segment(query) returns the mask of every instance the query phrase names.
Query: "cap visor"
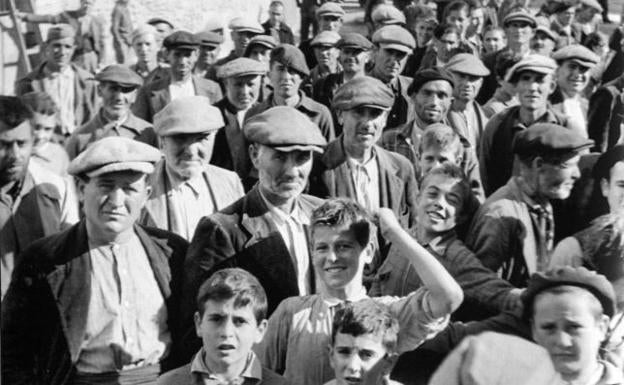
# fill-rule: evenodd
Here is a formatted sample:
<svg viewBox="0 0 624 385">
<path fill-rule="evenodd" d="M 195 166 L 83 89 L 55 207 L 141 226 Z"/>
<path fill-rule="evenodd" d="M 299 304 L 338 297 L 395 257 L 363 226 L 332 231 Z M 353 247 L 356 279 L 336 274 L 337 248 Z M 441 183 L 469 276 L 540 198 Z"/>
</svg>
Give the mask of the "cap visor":
<svg viewBox="0 0 624 385">
<path fill-rule="evenodd" d="M 273 148 L 279 151 L 285 152 L 300 151 L 312 151 L 320 153 L 324 153 L 324 149 L 322 147 L 314 145 L 287 145 L 283 146 L 270 146 Z"/>
<path fill-rule="evenodd" d="M 128 171 L 133 171 L 140 172 L 146 174 L 150 174 L 153 172 L 154 168 L 153 164 L 149 162 L 121 162 L 117 163 L 110 163 L 85 174 L 90 178 L 107 173 L 115 172 Z"/>
<path fill-rule="evenodd" d="M 164 137 L 172 136 L 177 135 L 186 135 L 204 133 L 209 133 L 217 130 L 222 127 L 211 127 L 207 126 L 197 127 L 194 128 L 189 126 L 178 126 L 171 128 L 166 129 L 164 134 L 159 134 L 159 136 Z"/>
<path fill-rule="evenodd" d="M 572 58 L 568 60 L 570 60 L 582 67 L 586 68 L 587 69 L 594 67 L 597 63 L 590 62 L 588 61 L 584 61 L 580 59 L 576 58 Z"/>
<path fill-rule="evenodd" d="M 383 48 L 388 49 L 392 49 L 407 53 L 412 53 L 413 50 L 407 46 L 405 45 L 392 43 L 390 44 L 380 44 L 380 47 Z"/>
</svg>

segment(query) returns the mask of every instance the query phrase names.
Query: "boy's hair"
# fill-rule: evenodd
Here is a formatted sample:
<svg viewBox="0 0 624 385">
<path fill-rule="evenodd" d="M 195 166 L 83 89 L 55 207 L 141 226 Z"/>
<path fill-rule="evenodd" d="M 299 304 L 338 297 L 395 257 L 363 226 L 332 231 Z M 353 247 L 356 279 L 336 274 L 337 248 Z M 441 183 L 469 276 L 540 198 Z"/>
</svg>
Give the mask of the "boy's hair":
<svg viewBox="0 0 624 385">
<path fill-rule="evenodd" d="M 365 247 L 369 244 L 372 235 L 375 231 L 371 216 L 364 208 L 357 203 L 351 200 L 343 198 L 331 198 L 313 211 L 311 222 L 312 233 L 314 234 L 315 227 L 326 226 L 334 228 L 339 227 L 345 227 L 354 233 L 356 240 L 360 246 Z"/>
<path fill-rule="evenodd" d="M 58 110 L 58 108 L 55 102 L 49 94 L 45 92 L 29 92 L 20 97 L 24 103 L 33 113 L 37 113 L 48 116 L 56 114 Z"/>
<path fill-rule="evenodd" d="M 608 37 L 603 33 L 599 31 L 596 31 L 591 33 L 587 35 L 583 42 L 583 45 L 587 48 L 591 50 L 592 50 L 601 43 L 608 44 Z"/>
<path fill-rule="evenodd" d="M 517 55 L 510 52 L 502 52 L 501 54 L 497 55 L 495 65 L 495 73 L 498 79 L 505 79 L 506 75 L 510 68 L 520 61 L 520 57 Z"/>
<path fill-rule="evenodd" d="M 399 329 L 399 324 L 397 319 L 389 310 L 386 306 L 371 299 L 367 299 L 359 301 L 345 304 L 343 308 L 337 310 L 334 316 L 331 340 L 331 345 L 334 346 L 337 333 L 346 334 L 356 337 L 368 334 L 372 334 L 381 337 L 382 341 L 382 345 L 386 348 L 388 354 L 392 354 L 396 352 Z"/>
<path fill-rule="evenodd" d="M 458 28 L 454 25 L 444 22 L 440 24 L 434 29 L 434 30 L 433 34 L 436 39 L 441 39 L 445 34 L 452 33 L 456 34 L 459 38 L 460 32 Z"/>
<path fill-rule="evenodd" d="M 0 120 L 8 129 L 12 129 L 23 123 L 23 122 L 32 118 L 32 113 L 29 108 L 25 105 L 23 101 L 16 97 L 0 95 Z"/>
<path fill-rule="evenodd" d="M 427 6 L 419 4 L 410 4 L 405 8 L 404 12 L 406 19 L 406 24 L 409 25 L 425 20 L 432 20 L 437 22 L 435 11 L 431 8 Z"/>
<path fill-rule="evenodd" d="M 598 320 L 604 313 L 603 307 L 598 299 L 587 289 L 579 286 L 571 285 L 559 285 L 561 286 L 556 286 L 545 289 L 536 295 L 530 308 L 531 310 L 530 314 L 525 315 L 525 317 L 529 316 L 529 319 L 533 319 L 535 315 L 535 304 L 539 298 L 546 294 L 557 295 L 555 296 L 566 294 L 572 294 L 580 300 L 580 297 L 584 296 L 588 299 L 587 304 L 589 309 L 595 318 Z"/>
<path fill-rule="evenodd" d="M 264 289 L 255 276 L 245 270 L 238 268 L 226 268 L 216 272 L 205 281 L 199 289 L 197 297 L 197 309 L 202 317 L 205 310 L 205 305 L 207 301 L 223 302 L 234 298 L 234 307 L 239 308 L 248 306 L 252 306 L 256 321 L 260 322 L 266 318 L 267 312 L 267 297 Z"/>
<path fill-rule="evenodd" d="M 454 154 L 456 158 L 463 154 L 464 148 L 459 135 L 449 126 L 442 124 L 433 124 L 426 128 L 422 136 L 420 143 L 420 152 L 422 153 L 427 149 L 434 147 L 441 150 L 451 150 Z"/>
</svg>

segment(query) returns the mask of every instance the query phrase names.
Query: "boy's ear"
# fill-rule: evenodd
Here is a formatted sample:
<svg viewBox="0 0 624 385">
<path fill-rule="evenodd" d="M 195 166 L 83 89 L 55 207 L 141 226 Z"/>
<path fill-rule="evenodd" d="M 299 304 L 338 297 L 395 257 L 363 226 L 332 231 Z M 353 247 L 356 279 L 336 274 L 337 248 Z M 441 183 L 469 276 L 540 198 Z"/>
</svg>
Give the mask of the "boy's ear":
<svg viewBox="0 0 624 385">
<path fill-rule="evenodd" d="M 331 343 L 328 346 L 329 356 L 330 360 L 329 358 L 330 367 L 333 369 L 335 369 L 332 357 L 333 357 L 334 349 Z"/>
<path fill-rule="evenodd" d="M 267 319 L 264 319 L 258 323 L 257 328 L 258 333 L 257 334 L 256 338 L 255 343 L 260 343 L 265 335 L 268 323 Z"/>
<path fill-rule="evenodd" d="M 370 264 L 372 261 L 374 256 L 375 250 L 375 246 L 373 242 L 369 242 L 363 251 L 363 259 L 366 264 Z"/>
<path fill-rule="evenodd" d="M 197 336 L 201 338 L 201 321 L 202 317 L 199 312 L 195 312 L 194 315 L 194 322 Z"/>
</svg>

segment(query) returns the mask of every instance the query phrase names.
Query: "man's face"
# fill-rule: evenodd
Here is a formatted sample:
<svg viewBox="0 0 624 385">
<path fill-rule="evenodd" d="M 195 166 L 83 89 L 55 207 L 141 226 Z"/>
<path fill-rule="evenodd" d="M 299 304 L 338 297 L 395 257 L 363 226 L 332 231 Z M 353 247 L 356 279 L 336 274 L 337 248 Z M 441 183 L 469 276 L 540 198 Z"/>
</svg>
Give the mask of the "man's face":
<svg viewBox="0 0 624 385">
<path fill-rule="evenodd" d="M 556 72 L 557 84 L 565 93 L 572 96 L 579 94 L 584 90 L 589 82 L 590 77 L 589 71 L 589 67 L 582 66 L 571 60 L 565 60 L 558 68 Z"/>
<path fill-rule="evenodd" d="M 32 152 L 33 142 L 31 124 L 28 120 L 15 127 L 9 127 L 0 121 L 0 183 L 5 184 L 18 181 L 22 179 L 27 171 L 29 160 Z"/>
<path fill-rule="evenodd" d="M 150 33 L 147 33 L 135 39 L 132 45 L 139 62 L 146 63 L 150 63 L 155 61 L 157 55 L 158 45 L 156 41 L 156 36 Z"/>
<path fill-rule="evenodd" d="M 136 97 L 137 91 L 137 87 L 123 87 L 117 83 L 111 82 L 101 82 L 98 86 L 98 94 L 101 98 L 102 102 L 102 107 L 105 112 L 110 118 L 117 119 L 124 117 L 127 115 Z"/>
<path fill-rule="evenodd" d="M 330 364 L 334 370 L 337 385 L 351 385 L 355 384 L 368 385 L 374 385 L 384 383 L 382 377 L 389 371 L 393 361 L 389 359 L 387 350 L 383 344 L 382 337 L 374 334 L 363 334 L 357 337 L 350 334 L 346 334 L 338 332 L 335 337 L 334 345 L 330 347 Z"/>
<path fill-rule="evenodd" d="M 415 32 L 416 38 L 418 42 L 418 46 L 421 47 L 423 46 L 433 38 L 433 32 L 435 28 L 436 24 L 435 20 L 419 20 L 416 24 L 415 28 Z"/>
<path fill-rule="evenodd" d="M 70 64 L 75 50 L 75 40 L 73 37 L 61 38 L 63 39 L 54 40 L 49 42 L 45 45 L 46 59 L 50 62 L 56 66 L 60 68 L 64 68 Z"/>
<path fill-rule="evenodd" d="M 330 31 L 339 32 L 343 22 L 341 18 L 337 16 L 326 15 L 319 17 L 318 22 L 319 28 L 319 32 L 326 31 Z"/>
<path fill-rule="evenodd" d="M 304 151 L 298 150 L 286 152 L 277 150 L 267 146 L 261 145 L 252 145 L 250 148 L 250 157 L 259 174 L 259 186 L 264 194 L 270 201 L 287 200 L 293 199 L 299 196 L 303 191 L 307 184 L 309 175 L 312 167 L 312 151 Z"/>
<path fill-rule="evenodd" d="M 532 111 L 546 108 L 549 95 L 555 90 L 555 84 L 552 74 L 544 74 L 528 71 L 524 71 L 518 75 L 518 79 L 515 87 L 521 107 L 525 108 Z"/>
<path fill-rule="evenodd" d="M 242 363 L 244 366 L 253 345 L 262 341 L 265 332 L 267 321 L 263 320 L 258 324 L 251 304 L 244 306 L 235 306 L 235 298 L 223 301 L 208 300 L 204 305 L 203 317 L 196 311 L 194 318 L 197 336 L 202 339 L 203 348 L 205 352 L 205 361 L 210 368 L 220 373 L 226 368 Z"/>
<path fill-rule="evenodd" d="M 419 163 L 422 171 L 423 176 L 427 174 L 431 169 L 440 165 L 445 162 L 448 162 L 459 166 L 462 160 L 460 156 L 451 148 L 443 149 L 438 146 L 432 146 L 422 150 Z"/>
<path fill-rule="evenodd" d="M 453 32 L 442 35 L 440 39 L 436 39 L 434 40 L 437 51 L 437 55 L 440 60 L 444 62 L 449 61 L 452 51 L 459 46 L 459 36 Z"/>
<path fill-rule="evenodd" d="M 172 75 L 174 80 L 179 81 L 188 79 L 192 75 L 192 71 L 198 59 L 198 49 L 172 49 L 168 51 L 168 58 Z"/>
<path fill-rule="evenodd" d="M 458 10 L 452 11 L 448 14 L 446 18 L 446 22 L 455 26 L 459 30 L 461 35 L 464 36 L 467 28 L 470 23 L 470 20 L 464 8 L 463 10 Z"/>
<path fill-rule="evenodd" d="M 349 287 L 361 287 L 363 270 L 366 263 L 370 263 L 372 259 L 371 246 L 363 246 L 359 244 L 353 230 L 345 227 L 334 227 L 322 225 L 314 227 L 312 241 L 312 259 L 315 273 L 329 293 L 335 294 Z"/>
<path fill-rule="evenodd" d="M 472 33 L 477 34 L 481 34 L 485 23 L 485 18 L 484 13 L 482 8 L 475 8 L 470 11 L 470 23 L 469 28 Z"/>
<path fill-rule="evenodd" d="M 624 214 L 624 161 L 619 161 L 610 170 L 610 180 L 602 179 L 601 182 L 601 188 L 603 196 L 606 198 L 610 208 L 610 213 L 620 213 Z"/>
<path fill-rule="evenodd" d="M 79 181 L 79 189 L 81 200 L 84 205 L 84 212 L 87 221 L 96 232 L 103 234 L 120 234 L 130 230 L 139 217 L 151 191 L 145 174 L 132 171 L 123 171 L 107 173 L 93 177 L 86 181 Z"/>
<path fill-rule="evenodd" d="M 284 7 L 277 5 L 273 6 L 269 9 L 269 19 L 271 24 L 274 25 L 281 23 L 284 19 Z"/>
<path fill-rule="evenodd" d="M 576 13 L 574 6 L 560 12 L 556 14 L 557 19 L 562 26 L 566 26 L 571 25 L 574 20 L 574 17 Z"/>
<path fill-rule="evenodd" d="M 339 112 L 339 119 L 343 126 L 343 138 L 345 146 L 350 147 L 355 147 L 363 149 L 371 149 L 379 139 L 385 126 L 388 114 L 388 111 L 376 108 L 363 106 L 359 106 L 349 110 Z"/>
<path fill-rule="evenodd" d="M 444 80 L 436 80 L 425 83 L 412 97 L 417 115 L 424 123 L 428 124 L 439 123 L 445 119 L 452 103 L 453 99 L 453 89 L 450 83 Z"/>
<path fill-rule="evenodd" d="M 526 22 L 522 21 L 512 21 L 507 25 L 505 30 L 507 37 L 509 43 L 516 44 L 528 44 L 533 36 L 533 30 L 530 24 Z"/>
<path fill-rule="evenodd" d="M 580 177 L 580 172 L 578 167 L 578 163 L 580 159 L 580 155 L 578 155 L 560 164 L 554 164 L 543 161 L 537 166 L 538 170 L 538 189 L 541 194 L 551 199 L 564 199 L 568 198 L 575 183 Z"/>
<path fill-rule="evenodd" d="M 162 148 L 166 161 L 166 165 L 169 171 L 182 180 L 188 180 L 200 176 L 211 159 L 215 137 L 214 133 L 208 132 L 203 133 L 185 134 L 179 134 L 168 136 L 162 138 Z"/>
<path fill-rule="evenodd" d="M 34 140 L 33 146 L 37 147 L 49 142 L 53 138 L 54 130 L 57 124 L 57 119 L 55 114 L 47 115 L 35 112 L 31 120 L 31 124 L 33 128 Z"/>
<path fill-rule="evenodd" d="M 240 111 L 249 109 L 257 100 L 260 88 L 260 76 L 256 75 L 251 75 L 249 76 L 243 76 L 228 78 L 225 81 L 225 89 L 226 97 L 235 108 Z"/>
<path fill-rule="evenodd" d="M 484 47 L 487 53 L 496 52 L 504 48 L 507 43 L 506 38 L 503 31 L 499 30 L 491 30 L 486 32 L 484 36 Z"/>
<path fill-rule="evenodd" d="M 293 69 L 279 62 L 275 62 L 270 66 L 269 77 L 270 81 L 274 88 L 274 92 L 285 98 L 292 97 L 298 94 L 302 79 L 301 75 Z"/>
<path fill-rule="evenodd" d="M 344 47 L 340 50 L 339 59 L 344 71 L 348 73 L 363 73 L 365 69 L 365 66 L 369 59 L 370 53 L 361 49 L 349 47 Z"/>
<path fill-rule="evenodd" d="M 89 13 L 89 11 L 93 8 L 94 0 L 82 0 L 80 1 L 81 7 L 81 11 L 85 14 Z"/>
<path fill-rule="evenodd" d="M 375 72 L 383 77 L 382 81 L 387 82 L 397 78 L 403 70 L 407 61 L 408 54 L 406 52 L 390 48 L 382 48 L 380 47 L 376 49 L 374 64 Z"/>
<path fill-rule="evenodd" d="M 210 66 L 216 62 L 219 51 L 219 46 L 212 46 L 202 45 L 199 50 L 199 55 L 198 62 L 202 63 L 206 66 Z"/>
<path fill-rule="evenodd" d="M 232 39 L 236 51 L 242 53 L 248 45 L 250 40 L 257 34 L 250 31 L 232 31 L 231 34 Z"/>
<path fill-rule="evenodd" d="M 318 63 L 326 68 L 335 68 L 340 51 L 336 48 L 332 46 L 314 46 L 314 53 Z"/>
<path fill-rule="evenodd" d="M 531 48 L 538 54 L 549 57 L 553 51 L 555 47 L 555 41 L 550 38 L 545 32 L 540 31 L 536 31 L 534 36 L 531 41 Z"/>
<path fill-rule="evenodd" d="M 269 71 L 271 49 L 267 47 L 259 45 L 254 45 L 250 50 L 249 54 L 249 58 L 253 59 L 265 64 L 267 72 Z"/>
<path fill-rule="evenodd" d="M 438 234 L 454 229 L 457 223 L 457 216 L 461 209 L 462 205 L 462 197 L 458 180 L 441 175 L 432 175 L 426 179 L 419 196 L 417 207 L 417 212 L 418 222 L 428 234 Z"/>
<path fill-rule="evenodd" d="M 472 102 L 476 97 L 480 89 L 483 82 L 483 78 L 481 77 L 458 72 L 453 71 L 452 73 L 454 77 L 455 82 L 454 95 L 455 98 L 464 102 Z"/>
<path fill-rule="evenodd" d="M 550 293 L 544 293 L 537 296 L 534 301 L 534 315 L 532 323 L 533 340 L 548 351 L 556 370 L 563 375 L 564 380 L 574 380 L 583 371 L 594 366 L 598 356 L 600 344 L 605 337 L 608 324 L 608 317 L 597 318 L 593 311 L 593 307 L 589 303 L 591 294 L 570 292 L 558 294 Z"/>
</svg>

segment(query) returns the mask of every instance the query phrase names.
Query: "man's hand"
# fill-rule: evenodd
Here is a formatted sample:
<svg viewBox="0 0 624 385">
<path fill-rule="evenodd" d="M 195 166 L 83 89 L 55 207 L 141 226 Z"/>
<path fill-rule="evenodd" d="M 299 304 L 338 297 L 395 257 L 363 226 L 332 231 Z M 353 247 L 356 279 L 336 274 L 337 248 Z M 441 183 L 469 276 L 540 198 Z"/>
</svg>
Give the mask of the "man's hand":
<svg viewBox="0 0 624 385">
<path fill-rule="evenodd" d="M 382 235 L 386 239 L 388 239 L 389 235 L 397 231 L 402 229 L 402 228 L 396 217 L 394 213 L 391 209 L 387 208 L 379 208 L 373 215 L 375 224 L 377 225 Z"/>
</svg>

